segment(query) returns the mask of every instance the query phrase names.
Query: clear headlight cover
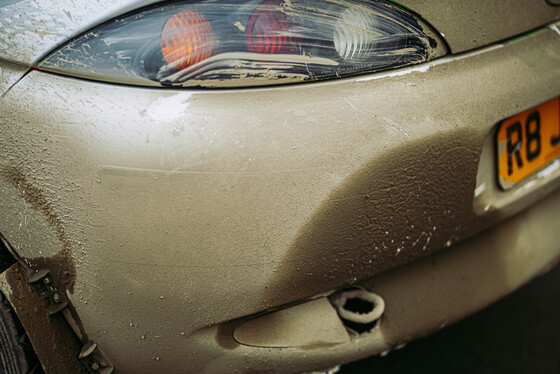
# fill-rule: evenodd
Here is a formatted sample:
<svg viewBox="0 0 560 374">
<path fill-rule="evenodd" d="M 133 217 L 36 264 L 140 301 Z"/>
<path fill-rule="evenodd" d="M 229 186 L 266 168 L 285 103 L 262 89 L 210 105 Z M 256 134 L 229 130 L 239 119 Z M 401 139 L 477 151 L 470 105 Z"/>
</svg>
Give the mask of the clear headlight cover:
<svg viewBox="0 0 560 374">
<path fill-rule="evenodd" d="M 392 3 L 383 1 L 345 0 L 196 0 L 185 2 L 176 2 L 143 9 L 102 24 L 55 51 L 39 64 L 39 69 L 74 76 L 97 80 L 139 85 L 205 87 L 254 86 L 317 80 L 371 72 L 423 62 L 448 53 L 445 45 L 428 25 L 410 12 Z"/>
</svg>

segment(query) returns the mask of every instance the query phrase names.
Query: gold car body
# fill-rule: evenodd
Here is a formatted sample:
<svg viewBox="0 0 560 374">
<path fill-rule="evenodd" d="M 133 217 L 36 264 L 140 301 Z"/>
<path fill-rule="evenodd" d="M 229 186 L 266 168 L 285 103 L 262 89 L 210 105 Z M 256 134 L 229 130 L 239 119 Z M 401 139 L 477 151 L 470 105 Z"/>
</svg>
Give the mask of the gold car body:
<svg viewBox="0 0 560 374">
<path fill-rule="evenodd" d="M 560 53 L 559 8 L 542 1 L 509 0 L 497 2 L 401 1 L 440 31 L 451 52 L 447 56 L 413 67 L 314 83 L 258 88 L 209 90 L 158 89 L 107 84 L 45 73 L 31 68 L 57 45 L 95 24 L 147 2 L 92 2 L 81 10 L 74 2 L 63 3 L 63 12 L 47 2 L 34 5 L 61 22 L 18 29 L 15 24 L 27 2 L 12 2 L 1 9 L 13 22 L 3 22 L 0 41 L 0 233 L 25 269 L 5 274 L 3 284 L 29 332 L 33 317 L 28 317 L 30 305 L 45 308 L 41 301 L 21 302 L 13 294 L 24 295 L 30 276 L 46 268 L 55 280 L 80 348 L 93 341 L 104 358 L 122 373 L 263 371 L 298 372 L 328 367 L 386 351 L 456 321 L 507 294 L 554 263 L 560 253 L 556 232 L 560 226 L 559 169 L 536 174 L 504 192 L 496 181 L 494 138 L 498 122 L 560 96 Z M 386 308 L 375 329 L 366 334 L 346 338 L 331 306 L 320 302 L 330 293 L 351 287 L 363 287 L 383 297 Z M 47 371 L 60 372 L 64 359 L 35 345 Z M 38 342 L 62 329 L 51 323 L 49 330 L 29 334 Z M 290 318 L 270 318 L 268 312 L 292 310 Z M 323 325 L 304 324 L 307 312 Z"/>
</svg>

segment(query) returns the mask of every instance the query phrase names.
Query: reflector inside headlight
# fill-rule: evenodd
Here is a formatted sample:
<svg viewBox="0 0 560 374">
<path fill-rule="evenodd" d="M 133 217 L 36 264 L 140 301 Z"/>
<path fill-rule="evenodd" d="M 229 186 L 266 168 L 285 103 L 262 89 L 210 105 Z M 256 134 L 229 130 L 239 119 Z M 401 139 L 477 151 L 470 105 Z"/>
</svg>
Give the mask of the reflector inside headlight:
<svg viewBox="0 0 560 374">
<path fill-rule="evenodd" d="M 141 10 L 101 25 L 52 53 L 38 67 L 43 70 L 91 79 L 140 85 L 220 87 L 266 85 L 324 79 L 369 72 L 423 62 L 447 53 L 444 44 L 428 26 L 408 11 L 389 2 L 355 0 L 260 0 L 256 1 L 236 0 L 199 0 L 169 4 Z"/>
</svg>

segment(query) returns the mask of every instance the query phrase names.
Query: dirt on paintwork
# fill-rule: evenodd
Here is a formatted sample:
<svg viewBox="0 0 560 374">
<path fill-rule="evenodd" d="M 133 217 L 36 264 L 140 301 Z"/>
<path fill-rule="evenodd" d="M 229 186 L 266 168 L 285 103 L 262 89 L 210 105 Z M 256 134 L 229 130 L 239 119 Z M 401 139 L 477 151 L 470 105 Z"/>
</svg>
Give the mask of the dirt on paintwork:
<svg viewBox="0 0 560 374">
<path fill-rule="evenodd" d="M 11 288 L 10 302 L 13 306 L 23 324 L 36 353 L 46 373 L 74 373 L 79 374 L 88 372 L 77 360 L 81 347 L 81 343 L 69 326 L 61 312 L 50 316 L 42 305 L 43 301 L 39 295 L 35 293 L 27 283 L 25 274 L 20 264 L 16 264 L 5 272 L 6 280 Z"/>
<path fill-rule="evenodd" d="M 339 289 L 393 268 L 409 263 L 433 253 L 480 231 L 501 213 L 495 212 L 481 218 L 473 213 L 473 198 L 482 139 L 477 134 L 460 131 L 453 135 L 437 136 L 431 139 L 412 142 L 390 151 L 367 164 L 360 170 L 349 176 L 322 204 L 302 227 L 263 295 L 263 306 L 268 307 L 277 302 L 286 303 L 311 296 L 330 289 Z"/>
<path fill-rule="evenodd" d="M 25 176 L 22 169 L 16 166 L 0 168 L 0 176 L 11 183 L 17 190 L 21 198 L 30 204 L 32 208 L 43 214 L 46 220 L 54 229 L 61 244 L 61 249 L 56 255 L 49 257 L 17 257 L 19 267 L 17 272 L 6 278 L 11 287 L 23 293 L 22 286 L 27 290 L 26 297 L 21 297 L 22 308 L 26 311 L 35 311 L 35 313 L 25 312 L 25 316 L 19 316 L 23 323 L 35 326 L 40 326 L 36 319 L 44 320 L 50 313 L 49 326 L 53 326 L 50 331 L 48 327 L 27 329 L 39 335 L 36 339 L 43 344 L 45 337 L 41 336 L 42 332 L 57 339 L 64 335 L 72 335 L 73 339 L 84 343 L 90 341 L 79 317 L 69 299 L 67 293 L 73 293 L 76 276 L 75 265 L 71 255 L 72 249 L 61 220 L 48 201 L 43 191 L 29 182 Z M 27 282 L 41 270 L 48 270 L 51 279 L 49 283 L 56 287 L 55 292 L 59 300 L 56 304 L 60 306 L 59 311 L 53 314 L 49 309 L 52 297 L 40 297 L 45 290 L 41 282 L 31 285 L 23 286 L 23 278 Z M 48 356 L 52 351 L 52 345 L 48 345 L 43 355 Z M 61 312 L 61 308 L 65 310 L 66 316 Z M 72 325 L 74 330 L 71 334 L 64 331 L 72 331 Z M 72 359 L 76 362 L 77 353 Z M 34 287 L 36 292 L 30 292 Z M 43 313 L 36 312 L 43 309 Z"/>
<path fill-rule="evenodd" d="M 236 327 L 242 323 L 239 321 L 232 321 L 232 322 L 220 324 L 217 329 L 215 336 L 215 340 L 218 345 L 223 348 L 229 350 L 233 350 L 239 347 L 239 343 L 236 342 L 233 336 Z"/>
<path fill-rule="evenodd" d="M 443 36 L 450 47 L 452 53 L 458 53 L 491 44 L 523 33 L 542 26 L 554 21 L 560 14 L 560 8 L 552 8 L 546 0 L 513 0 L 491 1 L 464 0 L 456 2 L 451 6 L 445 5 L 429 0 L 399 0 L 398 3 L 410 8 L 433 26 Z"/>
<path fill-rule="evenodd" d="M 31 207 L 37 211 L 42 213 L 46 220 L 55 230 L 57 237 L 61 244 L 61 250 L 55 255 L 51 257 L 22 258 L 18 260 L 35 272 L 40 269 L 49 269 L 53 280 L 59 289 L 67 290 L 73 294 L 76 275 L 75 265 L 71 256 L 71 245 L 68 239 L 61 221 L 57 213 L 52 209 L 51 205 L 47 200 L 43 191 L 29 182 L 26 178 L 21 168 L 14 166 L 0 169 L 0 176 L 14 186 L 17 190 L 21 198 L 31 205 Z M 67 292 L 61 292 L 65 297 Z"/>
</svg>

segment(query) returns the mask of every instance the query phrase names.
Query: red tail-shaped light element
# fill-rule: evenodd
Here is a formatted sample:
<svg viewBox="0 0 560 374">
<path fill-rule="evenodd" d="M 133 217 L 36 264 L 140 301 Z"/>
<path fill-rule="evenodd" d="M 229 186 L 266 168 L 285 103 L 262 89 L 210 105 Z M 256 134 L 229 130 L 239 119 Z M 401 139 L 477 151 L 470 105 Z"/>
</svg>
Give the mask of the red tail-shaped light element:
<svg viewBox="0 0 560 374">
<path fill-rule="evenodd" d="M 289 53 L 291 46 L 291 41 L 289 27 L 285 14 L 280 11 L 279 1 L 267 0 L 258 7 L 253 13 L 248 21 L 247 32 L 247 48 L 249 52 L 263 54 L 284 54 Z"/>
</svg>

